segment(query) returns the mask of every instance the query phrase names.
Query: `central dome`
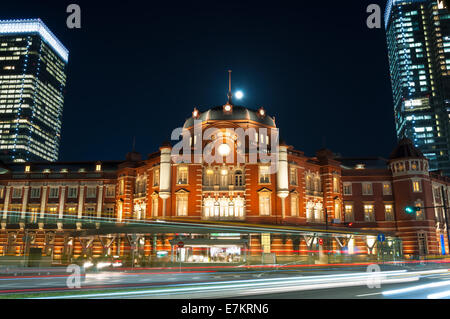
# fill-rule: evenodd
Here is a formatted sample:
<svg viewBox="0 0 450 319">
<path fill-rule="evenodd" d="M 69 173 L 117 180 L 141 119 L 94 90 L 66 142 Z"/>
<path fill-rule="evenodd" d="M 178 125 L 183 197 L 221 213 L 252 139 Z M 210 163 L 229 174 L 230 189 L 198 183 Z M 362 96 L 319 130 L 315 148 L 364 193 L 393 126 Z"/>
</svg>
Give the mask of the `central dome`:
<svg viewBox="0 0 450 319">
<path fill-rule="evenodd" d="M 276 127 L 274 118 L 267 116 L 265 110 L 261 116 L 261 111 L 254 110 L 241 106 L 233 105 L 231 112 L 225 112 L 223 106 L 214 107 L 206 111 L 201 113 L 196 119 L 192 116 L 185 121 L 183 128 L 189 128 L 193 126 L 195 120 L 199 120 L 203 122 L 214 121 L 230 121 L 249 122 L 253 122 L 267 126 L 275 128 Z"/>
</svg>

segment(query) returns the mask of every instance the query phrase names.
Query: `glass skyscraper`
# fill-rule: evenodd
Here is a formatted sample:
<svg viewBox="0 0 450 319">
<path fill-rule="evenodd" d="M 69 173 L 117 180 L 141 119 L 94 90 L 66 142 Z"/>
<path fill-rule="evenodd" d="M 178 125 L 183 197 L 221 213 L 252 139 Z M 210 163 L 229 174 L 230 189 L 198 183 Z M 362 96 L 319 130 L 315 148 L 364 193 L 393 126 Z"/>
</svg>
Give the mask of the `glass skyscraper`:
<svg viewBox="0 0 450 319">
<path fill-rule="evenodd" d="M 0 21 L 0 160 L 7 162 L 44 161 L 56 161 L 58 157 L 62 120 L 62 115 L 66 82 L 66 71 L 68 60 L 68 51 L 40 19 L 31 19 L 29 20 L 10 20 Z"/>
<path fill-rule="evenodd" d="M 449 120 L 450 112 L 450 13 L 447 1 L 439 0 L 389 0 L 386 7 L 385 22 L 392 88 L 393 93 L 396 133 L 399 140 L 404 137 L 411 139 L 430 161 L 430 170 L 442 170 L 445 175 L 450 175 L 450 142 Z"/>
</svg>

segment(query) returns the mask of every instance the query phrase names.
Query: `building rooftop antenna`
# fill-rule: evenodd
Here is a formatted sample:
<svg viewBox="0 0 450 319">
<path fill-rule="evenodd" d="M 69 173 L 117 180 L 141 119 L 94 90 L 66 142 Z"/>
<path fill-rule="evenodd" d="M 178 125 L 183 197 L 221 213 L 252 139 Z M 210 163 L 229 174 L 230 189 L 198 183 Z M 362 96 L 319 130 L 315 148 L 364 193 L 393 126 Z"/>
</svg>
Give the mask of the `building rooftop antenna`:
<svg viewBox="0 0 450 319">
<path fill-rule="evenodd" d="M 232 105 L 232 100 L 231 85 L 231 74 L 232 70 L 228 70 L 229 80 L 229 87 L 227 97 L 228 95 L 228 104 Z"/>
</svg>

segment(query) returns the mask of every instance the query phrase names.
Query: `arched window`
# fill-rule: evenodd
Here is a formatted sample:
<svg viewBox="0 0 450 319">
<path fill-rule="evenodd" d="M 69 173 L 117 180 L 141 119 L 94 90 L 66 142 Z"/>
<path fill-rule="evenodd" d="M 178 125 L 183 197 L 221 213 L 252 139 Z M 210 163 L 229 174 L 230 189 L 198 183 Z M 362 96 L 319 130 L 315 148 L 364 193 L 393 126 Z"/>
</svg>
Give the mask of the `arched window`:
<svg viewBox="0 0 450 319">
<path fill-rule="evenodd" d="M 242 171 L 238 170 L 235 173 L 235 186 L 243 186 L 243 176 Z"/>
<path fill-rule="evenodd" d="M 307 221 L 312 221 L 314 220 L 313 213 L 314 203 L 310 201 L 309 201 L 306 206 L 306 215 Z"/>
<path fill-rule="evenodd" d="M 306 190 L 310 190 L 309 191 L 313 190 L 312 183 L 312 179 L 310 175 L 307 175 L 306 178 Z"/>
<path fill-rule="evenodd" d="M 204 174 L 204 186 L 213 186 L 214 184 L 214 170 L 210 167 L 206 168 L 205 167 Z"/>
<path fill-rule="evenodd" d="M 224 168 L 220 169 L 220 187 L 228 187 L 228 170 L 225 166 Z"/>
</svg>

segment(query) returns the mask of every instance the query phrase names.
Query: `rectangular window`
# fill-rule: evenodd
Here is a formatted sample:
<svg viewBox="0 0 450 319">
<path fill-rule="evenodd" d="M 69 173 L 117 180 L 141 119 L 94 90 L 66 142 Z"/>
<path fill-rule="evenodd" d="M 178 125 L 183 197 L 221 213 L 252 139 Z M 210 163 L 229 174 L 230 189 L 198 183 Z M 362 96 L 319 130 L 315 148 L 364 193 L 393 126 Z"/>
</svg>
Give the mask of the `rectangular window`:
<svg viewBox="0 0 450 319">
<path fill-rule="evenodd" d="M 123 195 L 124 193 L 125 186 L 124 181 L 122 178 L 119 182 L 119 195 Z"/>
<path fill-rule="evenodd" d="M 259 183 L 262 184 L 266 184 L 270 183 L 270 177 L 269 170 L 269 166 L 259 166 Z"/>
<path fill-rule="evenodd" d="M 106 189 L 106 196 L 107 198 L 111 198 L 115 197 L 115 186 L 107 186 Z"/>
<path fill-rule="evenodd" d="M 413 191 L 414 192 L 420 192 L 422 191 L 421 186 L 421 181 L 412 181 Z"/>
<path fill-rule="evenodd" d="M 76 187 L 68 187 L 68 198 L 77 198 L 77 194 L 78 188 Z"/>
<path fill-rule="evenodd" d="M 333 179 L 333 191 L 334 193 L 338 193 L 340 192 L 339 187 L 340 189 L 339 184 L 339 178 L 336 176 L 334 176 Z"/>
<path fill-rule="evenodd" d="M 297 169 L 293 167 L 291 167 L 290 170 L 290 184 L 292 185 L 296 185 L 294 186 L 298 185 L 297 178 Z"/>
<path fill-rule="evenodd" d="M 259 193 L 259 203 L 260 215 L 263 216 L 269 216 L 271 213 L 271 193 L 267 192 L 261 192 L 263 193 Z"/>
<path fill-rule="evenodd" d="M 365 195 L 373 195 L 372 184 L 373 183 L 362 183 L 362 194 Z"/>
<path fill-rule="evenodd" d="M 352 195 L 352 184 L 347 182 L 345 183 L 343 183 L 343 195 Z"/>
<path fill-rule="evenodd" d="M 105 205 L 103 209 L 102 216 L 104 218 L 108 220 L 113 220 L 114 218 L 114 205 Z"/>
<path fill-rule="evenodd" d="M 95 198 L 96 196 L 97 187 L 87 187 L 86 196 L 88 198 Z"/>
<path fill-rule="evenodd" d="M 77 206 L 75 205 L 68 205 L 66 206 L 65 215 L 66 215 L 72 218 L 76 215 L 77 215 Z"/>
<path fill-rule="evenodd" d="M 176 200 L 176 206 L 177 216 L 187 216 L 188 204 L 188 195 L 184 194 L 182 195 L 177 195 Z"/>
<path fill-rule="evenodd" d="M 11 205 L 9 209 L 10 210 L 8 213 L 8 222 L 12 224 L 14 224 L 19 223 L 19 222 L 21 215 L 21 207 L 23 206 L 19 205 L 15 204 L 16 205 Z"/>
<path fill-rule="evenodd" d="M 12 197 L 13 198 L 21 198 L 22 196 L 22 188 L 13 188 Z"/>
<path fill-rule="evenodd" d="M 339 202 L 335 202 L 335 219 L 337 219 L 341 220 L 341 206 Z"/>
<path fill-rule="evenodd" d="M 385 204 L 385 220 L 388 221 L 393 221 L 394 219 L 393 205 L 391 204 Z"/>
<path fill-rule="evenodd" d="M 188 167 L 184 166 L 180 166 L 182 167 L 178 167 L 177 173 L 178 172 L 177 180 L 177 184 L 184 185 L 188 184 Z"/>
<path fill-rule="evenodd" d="M 386 182 L 384 183 L 383 184 L 383 195 L 392 195 L 392 192 L 391 183 Z"/>
<path fill-rule="evenodd" d="M 419 255 L 424 256 L 428 254 L 427 239 L 426 233 L 422 231 L 421 231 L 419 232 L 418 233 L 417 239 L 418 241 L 418 245 Z"/>
<path fill-rule="evenodd" d="M 368 222 L 373 222 L 375 221 L 374 210 L 374 206 L 370 204 L 371 205 L 364 205 L 364 220 Z"/>
<path fill-rule="evenodd" d="M 298 196 L 296 195 L 291 195 L 291 216 L 298 216 Z"/>
<path fill-rule="evenodd" d="M 93 218 L 97 217 L 97 212 L 95 210 L 95 206 L 93 205 L 86 205 L 85 210 L 83 214 L 83 218 L 88 220 L 92 220 Z"/>
<path fill-rule="evenodd" d="M 58 198 L 59 194 L 59 188 L 57 187 L 50 187 L 49 194 L 49 198 Z"/>
<path fill-rule="evenodd" d="M 354 221 L 353 205 L 351 204 L 345 204 L 344 209 L 345 217 L 345 221 L 348 222 Z"/>
<path fill-rule="evenodd" d="M 28 223 L 37 223 L 38 219 L 38 218 L 40 207 L 35 205 L 31 205 L 27 207 L 29 208 L 28 209 L 27 216 Z"/>
<path fill-rule="evenodd" d="M 40 198 L 41 190 L 41 188 L 39 187 L 32 187 L 30 190 L 30 198 Z"/>
<path fill-rule="evenodd" d="M 47 209 L 45 216 L 45 223 L 48 224 L 53 224 L 57 222 L 57 214 L 58 206 L 56 205 L 49 205 L 48 204 Z M 58 189 L 57 187 L 56 189 Z"/>
<path fill-rule="evenodd" d="M 154 169 L 153 182 L 153 186 L 159 186 L 160 176 L 159 177 L 160 173 L 160 170 L 158 169 Z"/>
<path fill-rule="evenodd" d="M 151 211 L 152 217 L 154 217 L 158 216 L 158 196 L 153 196 L 152 199 L 152 204 Z"/>
</svg>

